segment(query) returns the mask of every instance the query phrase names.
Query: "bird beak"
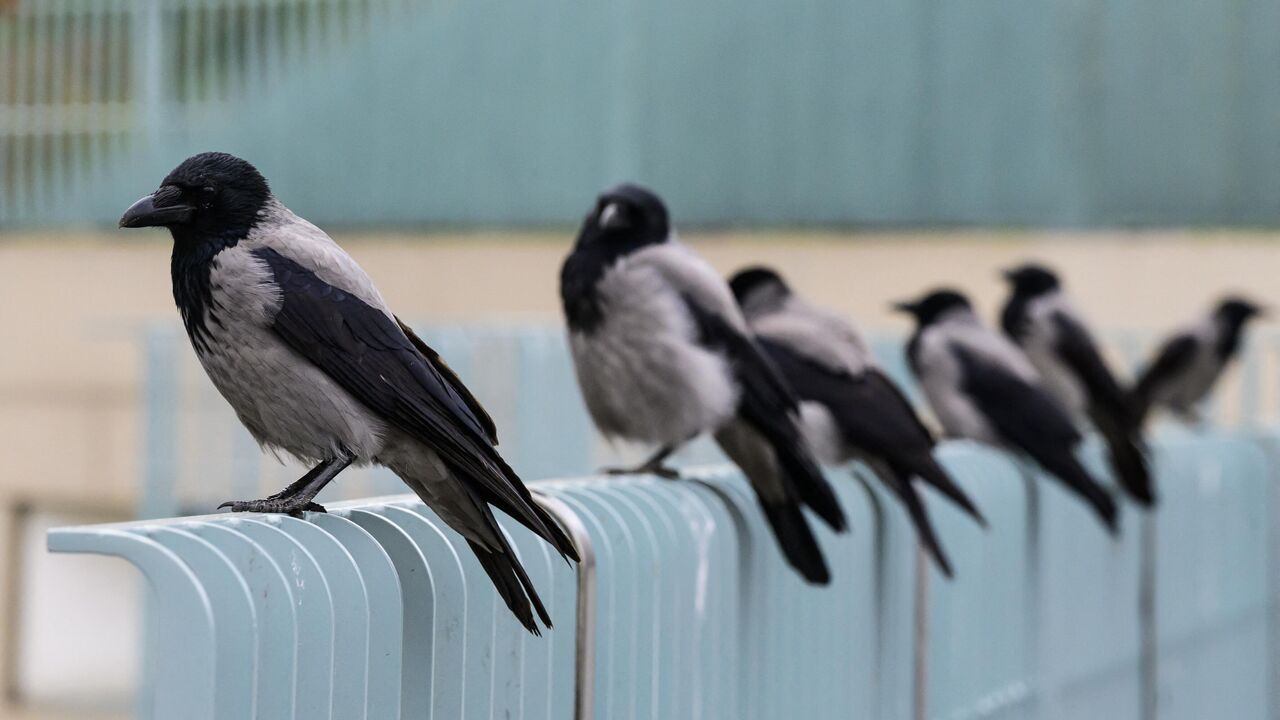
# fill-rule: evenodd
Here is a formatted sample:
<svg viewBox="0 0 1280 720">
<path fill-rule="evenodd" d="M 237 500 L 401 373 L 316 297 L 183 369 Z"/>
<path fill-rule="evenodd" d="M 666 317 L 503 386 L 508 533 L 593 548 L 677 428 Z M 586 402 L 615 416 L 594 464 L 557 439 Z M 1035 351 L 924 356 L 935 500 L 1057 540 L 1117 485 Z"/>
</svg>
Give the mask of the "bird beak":
<svg viewBox="0 0 1280 720">
<path fill-rule="evenodd" d="M 196 208 L 180 201 L 179 191 L 169 188 L 162 188 L 154 193 L 143 197 L 128 208 L 119 220 L 119 228 L 130 228 L 168 226 L 189 222 Z M 179 202 L 168 203 L 174 200 Z"/>
<path fill-rule="evenodd" d="M 900 301 L 892 304 L 891 309 L 897 312 L 909 314 L 914 314 L 916 310 L 916 304 L 909 301 Z"/>
<path fill-rule="evenodd" d="M 1003 279 L 1007 281 L 1012 282 L 1015 280 L 1016 272 L 1014 269 L 1011 268 L 1007 269 L 1000 270 L 1000 274 Z"/>
<path fill-rule="evenodd" d="M 628 224 L 624 215 L 616 203 L 608 203 L 600 212 L 598 223 L 600 227 L 605 229 L 626 228 Z"/>
</svg>

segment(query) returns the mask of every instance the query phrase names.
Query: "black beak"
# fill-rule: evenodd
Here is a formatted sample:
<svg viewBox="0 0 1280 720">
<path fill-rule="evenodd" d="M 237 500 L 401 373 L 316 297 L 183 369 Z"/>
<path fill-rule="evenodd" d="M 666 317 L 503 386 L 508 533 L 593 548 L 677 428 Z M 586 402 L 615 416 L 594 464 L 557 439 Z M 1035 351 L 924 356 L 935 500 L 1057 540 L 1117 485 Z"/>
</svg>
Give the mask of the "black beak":
<svg viewBox="0 0 1280 720">
<path fill-rule="evenodd" d="M 1001 277 L 1007 281 L 1014 282 L 1016 278 L 1017 273 L 1015 269 L 1009 268 L 1011 269 L 1005 269 L 1000 271 Z"/>
<path fill-rule="evenodd" d="M 162 227 L 184 223 L 190 220 L 195 209 L 193 206 L 180 202 L 157 206 L 156 201 L 157 197 L 163 190 L 143 197 L 128 208 L 119 220 L 119 228 Z"/>
<path fill-rule="evenodd" d="M 623 229 L 630 226 L 630 222 L 621 208 L 616 202 L 609 202 L 601 209 L 598 220 L 600 227 L 606 229 Z"/>
<path fill-rule="evenodd" d="M 915 315 L 917 308 L 916 303 L 909 301 L 900 301 L 892 304 L 891 309 L 898 312 Z"/>
</svg>

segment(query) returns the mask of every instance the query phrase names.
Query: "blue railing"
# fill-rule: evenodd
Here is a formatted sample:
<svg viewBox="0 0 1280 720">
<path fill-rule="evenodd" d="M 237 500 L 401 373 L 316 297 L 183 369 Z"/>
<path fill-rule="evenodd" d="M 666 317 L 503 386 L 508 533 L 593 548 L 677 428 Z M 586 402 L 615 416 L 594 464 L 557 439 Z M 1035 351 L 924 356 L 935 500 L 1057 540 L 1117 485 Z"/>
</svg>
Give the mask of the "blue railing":
<svg viewBox="0 0 1280 720">
<path fill-rule="evenodd" d="M 305 518 L 224 515 L 54 530 L 50 549 L 122 556 L 142 569 L 152 590 L 153 633 L 141 718 L 727 718 L 937 718 L 1271 718 L 1279 709 L 1274 692 L 1277 590 L 1275 468 L 1280 466 L 1280 440 L 1271 435 L 1169 433 L 1153 448 L 1163 502 L 1155 514 L 1124 510 L 1122 535 L 1113 541 L 1066 491 L 1003 454 L 965 444 L 944 444 L 941 459 L 987 514 L 992 528 L 984 532 L 943 502 L 929 502 L 958 574 L 948 582 L 922 561 L 909 522 L 877 487 L 837 473 L 832 478 L 854 529 L 841 537 L 818 529 L 835 578 L 827 589 L 804 585 L 782 560 L 746 486 L 735 471 L 703 472 L 681 483 L 642 478 L 552 481 L 536 484 L 540 500 L 572 531 L 586 559 L 575 571 L 515 523 L 504 523 L 557 625 L 540 639 L 527 635 L 507 613 L 461 540 L 413 497 L 401 496 L 332 506 L 332 513 Z M 1099 452 L 1089 447 L 1087 458 L 1101 472 Z"/>
<path fill-rule="evenodd" d="M 139 507 L 140 517 L 161 517 L 207 510 L 230 498 L 258 497 L 273 493 L 303 473 L 305 469 L 263 454 L 204 375 L 179 328 L 165 324 L 149 328 L 144 335 L 144 367 L 140 370 L 144 392 L 144 478 Z M 555 325 L 422 325 L 419 330 L 479 396 L 498 424 L 502 452 L 527 480 L 588 474 L 609 463 L 632 459 L 633 449 L 606 444 L 594 431 L 576 384 L 563 330 Z M 1243 355 L 1239 370 L 1214 399 L 1209 416 L 1219 426 L 1257 427 L 1280 422 L 1280 387 L 1276 365 L 1280 360 L 1280 337 L 1256 335 Z M 388 470 L 347 470 L 321 499 L 347 499 L 403 492 L 403 485 Z M 888 373 L 919 401 L 903 355 L 902 339 L 882 336 L 873 342 L 874 352 Z M 1134 333 L 1117 337 L 1118 356 L 1135 367 L 1151 344 Z M 719 462 L 723 457 L 706 441 L 687 449 L 679 458 L 686 463 Z"/>
</svg>

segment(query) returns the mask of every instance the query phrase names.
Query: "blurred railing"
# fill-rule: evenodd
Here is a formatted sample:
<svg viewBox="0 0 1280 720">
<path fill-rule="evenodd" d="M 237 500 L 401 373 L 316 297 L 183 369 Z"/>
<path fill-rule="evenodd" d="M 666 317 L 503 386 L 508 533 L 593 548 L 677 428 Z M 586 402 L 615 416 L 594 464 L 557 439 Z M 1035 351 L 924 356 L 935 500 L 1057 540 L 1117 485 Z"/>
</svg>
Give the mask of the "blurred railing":
<svg viewBox="0 0 1280 720">
<path fill-rule="evenodd" d="M 275 492 L 305 472 L 304 468 L 261 451 L 205 376 L 180 329 L 166 324 L 146 330 L 143 377 L 145 443 L 139 516 L 160 517 L 208 510 L 229 499 L 259 497 Z M 528 480 L 588 474 L 604 465 L 636 458 L 642 449 L 608 445 L 596 433 L 583 405 L 562 329 L 554 326 L 422 325 L 419 330 L 460 375 L 495 419 L 504 456 Z M 1236 369 L 1224 381 L 1209 408 L 1207 420 L 1217 427 L 1257 427 L 1280 423 L 1280 336 L 1253 334 Z M 403 492 L 403 484 L 386 469 L 351 469 L 325 491 L 322 499 L 346 499 Z M 905 361 L 902 339 L 882 336 L 871 343 L 881 366 L 921 404 Z M 1115 338 L 1117 368 L 1145 363 L 1150 341 L 1134 333 Z M 682 452 L 678 459 L 686 464 L 719 461 L 723 457 L 705 440 Z"/>
<path fill-rule="evenodd" d="M 236 152 L 260 165 L 293 209 L 324 226 L 571 224 L 597 189 L 626 177 L 647 181 L 678 201 L 677 214 L 686 224 L 1088 226 L 1127 224 L 1263 226 L 1280 221 L 1280 148 L 1273 131 L 1280 108 L 1279 6 L 1272 0 L 1127 0 L 1004 0 L 943 4 L 930 0 L 814 0 L 799 11 L 790 2 L 692 3 L 676 0 L 526 3 L 384 0 L 0 0 L 0 225 L 108 224 L 120 216 L 122 199 L 150 190 L 186 154 L 214 149 Z"/>
<path fill-rule="evenodd" d="M 735 471 L 700 472 L 680 483 L 639 477 L 542 482 L 538 497 L 573 533 L 587 560 L 574 571 L 516 523 L 503 522 L 557 625 L 540 639 L 526 634 L 503 607 L 463 542 L 411 495 L 345 504 L 305 518 L 224 515 L 55 530 L 48 537 L 51 550 L 119 555 L 142 569 L 152 590 L 155 633 L 138 715 L 145 718 L 643 718 L 884 718 L 1130 718 L 1263 720 L 1278 710 L 1274 691 L 1277 581 L 1275 471 L 1280 445 L 1274 436 L 1169 433 L 1154 445 L 1163 503 L 1149 515 L 1125 507 L 1120 538 L 1112 539 L 1074 497 L 1000 453 L 961 443 L 944 444 L 941 458 L 991 520 L 986 532 L 944 502 L 928 499 L 958 576 L 947 582 L 922 562 L 909 521 L 879 488 L 837 473 L 831 477 L 853 529 L 842 537 L 817 528 L 835 578 L 828 588 L 807 587 L 784 563 L 745 483 Z M 1102 473 L 1099 448 L 1090 447 L 1087 460 Z"/>
<path fill-rule="evenodd" d="M 118 215 L 118 198 L 105 207 L 97 187 L 111 186 L 123 178 L 137 178 L 139 192 L 155 184 L 160 176 L 142 180 L 151 169 L 151 151 L 182 143 L 184 131 L 198 125 L 198 120 L 244 104 L 246 96 L 267 93 L 325 53 L 343 52 L 353 37 L 369 32 L 372 17 L 404 4 L 399 0 L 5 0 L 0 3 L 0 227 L 10 224 L 68 224 Z M 170 167 L 180 159 L 171 156 L 160 161 Z"/>
</svg>

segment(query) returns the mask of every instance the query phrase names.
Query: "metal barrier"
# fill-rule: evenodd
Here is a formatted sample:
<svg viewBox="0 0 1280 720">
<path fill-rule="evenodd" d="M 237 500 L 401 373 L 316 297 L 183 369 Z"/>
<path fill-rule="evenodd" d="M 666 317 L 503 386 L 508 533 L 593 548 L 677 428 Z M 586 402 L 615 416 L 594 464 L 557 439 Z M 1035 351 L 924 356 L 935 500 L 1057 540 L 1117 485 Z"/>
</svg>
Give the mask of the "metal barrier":
<svg viewBox="0 0 1280 720">
<path fill-rule="evenodd" d="M 1125 509 L 1122 539 L 1110 540 L 1080 503 L 1005 455 L 964 443 L 943 446 L 943 459 L 992 521 L 985 533 L 943 502 L 929 501 L 958 573 L 950 583 L 922 562 L 905 515 L 872 484 L 841 474 L 832 477 L 854 530 L 841 537 L 817 528 L 835 575 L 830 588 L 808 588 L 785 566 L 746 486 L 734 471 L 696 471 L 683 483 L 637 477 L 536 483 L 537 497 L 571 530 L 585 557 L 576 572 L 515 523 L 502 522 L 556 622 L 542 638 L 530 636 L 508 614 L 462 541 L 414 498 L 401 496 L 342 504 L 308 518 L 221 515 L 55 530 L 48 537 L 51 550 L 119 555 L 142 569 L 152 591 L 150 663 L 139 714 L 147 718 L 753 718 L 1135 718 L 1274 717 L 1276 571 L 1273 479 L 1280 442 L 1275 436 L 1185 435 L 1164 436 L 1155 451 L 1163 504 L 1154 516 Z"/>
<path fill-rule="evenodd" d="M 139 509 L 139 517 L 168 517 L 200 508 L 212 508 L 228 498 L 263 496 L 276 491 L 306 470 L 294 464 L 283 465 L 259 449 L 204 374 L 176 323 L 147 328 L 143 338 L 145 364 L 141 371 L 145 421 L 144 476 Z M 606 463 L 633 459 L 599 439 L 581 401 L 562 327 L 551 325 L 423 325 L 418 330 L 473 388 L 499 426 L 504 456 L 529 480 L 590 474 Z M 1254 333 L 1238 369 L 1223 384 L 1211 407 L 1210 416 L 1217 425 L 1252 427 L 1280 421 L 1280 336 Z M 325 494 L 325 500 L 350 499 L 402 492 L 402 483 L 390 473 L 379 469 L 348 470 Z M 887 372 L 919 402 L 918 394 L 904 358 L 902 339 L 896 336 L 874 337 L 873 350 Z M 1117 356 L 1131 366 L 1143 363 L 1151 339 L 1129 332 L 1107 340 L 1124 351 Z M 688 465 L 720 462 L 723 456 L 708 442 L 700 442 L 681 452 L 680 460 Z"/>
</svg>

